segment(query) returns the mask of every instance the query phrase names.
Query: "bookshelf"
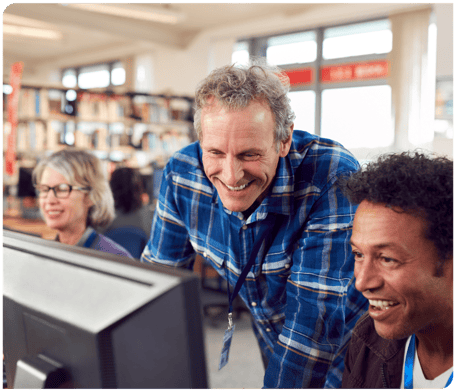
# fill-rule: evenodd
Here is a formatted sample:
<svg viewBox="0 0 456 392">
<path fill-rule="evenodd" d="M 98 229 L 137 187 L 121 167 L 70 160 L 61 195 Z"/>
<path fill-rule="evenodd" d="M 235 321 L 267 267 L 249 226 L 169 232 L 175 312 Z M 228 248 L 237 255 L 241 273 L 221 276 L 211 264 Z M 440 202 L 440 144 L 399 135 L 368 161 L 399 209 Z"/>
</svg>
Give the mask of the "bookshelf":
<svg viewBox="0 0 456 392">
<path fill-rule="evenodd" d="M 118 93 L 113 91 L 94 91 L 35 86 L 21 86 L 19 98 L 16 153 L 17 159 L 17 172 L 10 176 L 3 172 L 3 194 L 14 194 L 9 188 L 18 186 L 20 168 L 32 168 L 40 158 L 66 146 L 72 146 L 93 151 L 103 162 L 108 173 L 112 172 L 116 164 L 123 163 L 140 169 L 145 173 L 151 173 L 153 167 L 163 167 L 174 152 L 196 140 L 196 135 L 193 129 L 193 98 L 189 97 L 131 92 Z M 8 95 L 3 93 L 3 155 L 5 160 L 8 136 L 11 131 L 11 125 L 8 121 L 7 111 Z"/>
<path fill-rule="evenodd" d="M 17 148 L 18 162 L 23 157 L 30 159 L 37 159 L 42 155 L 66 146 L 72 146 L 93 150 L 102 159 L 115 162 L 132 159 L 138 162 L 138 167 L 147 166 L 153 163 L 164 163 L 173 153 L 196 139 L 193 129 L 193 99 L 189 97 L 158 95 L 132 92 L 120 94 L 110 91 L 96 92 L 85 90 L 78 90 L 29 86 L 22 86 L 19 99 L 17 137 Z M 3 150 L 5 154 L 7 145 L 6 141 L 11 128 L 6 115 L 8 96 L 4 94 L 3 117 Z"/>
</svg>

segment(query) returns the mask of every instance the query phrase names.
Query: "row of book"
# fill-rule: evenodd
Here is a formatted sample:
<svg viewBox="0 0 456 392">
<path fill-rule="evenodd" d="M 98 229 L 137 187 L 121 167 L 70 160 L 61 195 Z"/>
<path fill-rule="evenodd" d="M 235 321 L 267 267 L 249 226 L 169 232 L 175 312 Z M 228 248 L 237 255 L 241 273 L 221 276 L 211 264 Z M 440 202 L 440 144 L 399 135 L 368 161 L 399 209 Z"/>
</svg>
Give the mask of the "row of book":
<svg viewBox="0 0 456 392">
<path fill-rule="evenodd" d="M 80 92 L 69 90 L 22 88 L 19 95 L 18 120 L 40 119 L 47 120 L 63 115 L 76 117 L 80 121 L 112 122 L 124 121 L 130 119 L 147 123 L 166 123 L 176 121 L 193 121 L 192 102 L 185 98 L 167 98 L 155 96 L 130 94 L 124 95 L 102 93 Z M 4 93 L 4 116 L 6 113 L 8 95 Z"/>
<path fill-rule="evenodd" d="M 119 149 L 127 147 L 169 156 L 176 151 L 191 143 L 191 126 L 161 127 L 156 127 L 146 124 L 136 124 L 127 130 L 123 122 L 107 124 L 103 122 L 81 122 L 52 120 L 46 121 L 37 121 L 19 122 L 16 132 L 16 143 L 17 152 L 43 152 L 49 150 L 53 151 L 62 145 L 70 145 L 80 148 L 107 151 Z M 5 122 L 3 129 L 3 150 L 6 151 L 8 137 L 11 131 L 11 126 L 10 122 Z"/>
</svg>

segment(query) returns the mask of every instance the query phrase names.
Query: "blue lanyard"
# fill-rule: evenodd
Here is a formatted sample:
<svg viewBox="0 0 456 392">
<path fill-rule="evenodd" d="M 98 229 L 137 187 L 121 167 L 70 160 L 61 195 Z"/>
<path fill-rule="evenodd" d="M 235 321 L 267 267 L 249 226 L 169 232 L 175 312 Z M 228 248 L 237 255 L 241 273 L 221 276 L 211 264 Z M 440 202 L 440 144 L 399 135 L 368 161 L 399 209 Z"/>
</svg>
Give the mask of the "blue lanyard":
<svg viewBox="0 0 456 392">
<path fill-rule="evenodd" d="M 92 245 L 94 241 L 97 236 L 97 233 L 93 230 L 88 238 L 84 244 L 83 247 L 88 248 L 90 248 Z"/>
<path fill-rule="evenodd" d="M 413 372 L 415 353 L 415 335 L 412 335 L 408 348 L 406 355 L 406 359 L 404 373 L 404 389 L 413 389 Z M 444 387 L 447 388 L 451 383 L 453 379 L 453 371 Z"/>
</svg>

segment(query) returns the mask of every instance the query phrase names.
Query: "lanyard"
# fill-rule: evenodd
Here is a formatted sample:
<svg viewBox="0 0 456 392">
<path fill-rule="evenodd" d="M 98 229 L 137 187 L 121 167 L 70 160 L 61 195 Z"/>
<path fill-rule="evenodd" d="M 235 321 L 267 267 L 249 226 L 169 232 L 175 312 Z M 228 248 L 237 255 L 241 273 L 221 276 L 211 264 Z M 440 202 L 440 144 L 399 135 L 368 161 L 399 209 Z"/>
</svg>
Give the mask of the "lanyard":
<svg viewBox="0 0 456 392">
<path fill-rule="evenodd" d="M 97 233 L 93 230 L 88 238 L 84 244 L 83 247 L 88 248 L 90 248 L 92 245 L 97 235 Z"/>
<path fill-rule="evenodd" d="M 404 389 L 413 389 L 413 372 L 415 353 L 415 335 L 412 335 L 406 355 L 406 359 L 404 373 Z M 447 388 L 451 384 L 453 377 L 453 371 L 444 387 Z"/>
<path fill-rule="evenodd" d="M 271 220 L 263 223 L 258 237 L 255 242 L 249 258 L 248 262 L 242 271 L 236 283 L 233 293 L 230 293 L 230 287 L 228 277 L 228 272 L 225 265 L 227 282 L 229 306 L 229 324 L 232 325 L 232 304 L 246 278 L 247 275 L 254 263 L 264 239 L 270 234 L 269 239 L 265 246 L 265 254 L 279 230 L 282 220 L 280 217 L 276 217 L 274 225 Z M 222 203 L 219 201 L 220 214 L 222 227 L 222 231 L 225 237 L 224 223 L 223 218 L 223 210 Z"/>
<path fill-rule="evenodd" d="M 265 238 L 269 235 L 269 241 L 266 242 L 265 247 L 265 254 L 267 253 L 268 249 L 278 232 L 282 222 L 282 217 L 277 217 L 273 226 L 271 219 L 262 223 L 258 237 L 255 242 L 247 264 L 242 271 L 236 283 L 233 293 L 230 293 L 230 288 L 228 276 L 228 270 L 225 264 L 225 267 L 229 305 L 228 318 L 228 328 L 225 332 L 223 339 L 223 345 L 219 365 L 219 370 L 225 366 L 228 362 L 230 347 L 232 338 L 234 331 L 234 326 L 232 318 L 232 304 L 246 278 L 247 275 L 254 263 L 260 248 Z M 223 238 L 227 238 L 225 233 L 223 217 L 224 215 L 222 203 L 219 200 L 219 204 L 221 223 L 221 227 Z M 271 232 L 272 225 L 273 227 Z"/>
<path fill-rule="evenodd" d="M 230 294 L 229 283 L 228 284 L 229 314 L 232 314 L 232 304 L 246 278 L 247 275 L 254 263 L 257 256 L 259 250 L 264 240 L 270 233 L 269 240 L 265 245 L 265 253 L 267 252 L 269 245 L 271 245 L 273 240 L 277 234 L 278 231 L 281 224 L 281 218 L 276 218 L 272 231 L 270 230 L 272 226 L 272 222 L 264 222 L 259 235 L 255 242 L 249 258 L 249 260 L 239 277 L 236 283 L 234 290 L 232 294 Z"/>
</svg>

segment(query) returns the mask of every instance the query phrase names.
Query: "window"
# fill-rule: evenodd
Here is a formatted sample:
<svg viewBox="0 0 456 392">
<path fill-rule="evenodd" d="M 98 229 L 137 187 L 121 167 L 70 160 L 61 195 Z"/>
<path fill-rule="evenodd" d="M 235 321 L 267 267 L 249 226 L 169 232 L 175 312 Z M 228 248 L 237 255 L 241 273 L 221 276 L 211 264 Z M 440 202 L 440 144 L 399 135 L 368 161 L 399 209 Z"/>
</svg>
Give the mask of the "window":
<svg viewBox="0 0 456 392">
<path fill-rule="evenodd" d="M 389 53 L 392 48 L 392 34 L 389 20 L 382 20 L 380 21 L 370 22 L 352 25 L 329 28 L 324 30 L 323 51 L 323 59 L 331 59 L 372 54 L 376 54 Z"/>
<path fill-rule="evenodd" d="M 247 64 L 249 60 L 249 43 L 246 41 L 236 42 L 232 55 L 232 64 L 236 63 L 237 64 L 241 65 L 243 64 Z"/>
<path fill-rule="evenodd" d="M 327 89 L 322 92 L 321 136 L 341 142 L 346 148 L 368 148 L 385 147 L 391 145 L 394 140 L 394 129 L 392 121 L 391 104 L 391 87 L 387 85 L 380 86 L 354 87 L 349 88 Z"/>
<path fill-rule="evenodd" d="M 279 66 L 289 75 L 291 85 L 289 95 L 291 106 L 296 115 L 294 129 L 302 130 L 335 140 L 341 143 L 347 148 L 368 148 L 389 147 L 394 141 L 394 124 L 392 116 L 392 94 L 387 79 L 390 67 L 388 54 L 392 49 L 391 22 L 387 19 L 311 30 L 266 37 L 254 37 L 240 41 L 233 52 L 233 58 L 240 55 L 242 49 L 243 56 L 266 57 L 268 63 Z"/>
<path fill-rule="evenodd" d="M 77 86 L 77 77 L 76 70 L 74 69 L 68 69 L 63 72 L 62 80 L 62 84 L 66 87 L 71 88 L 73 88 Z"/>
<path fill-rule="evenodd" d="M 78 77 L 78 83 L 79 87 L 83 89 L 98 88 L 108 87 L 110 83 L 110 74 L 108 65 L 99 65 L 101 66 L 84 67 L 80 69 Z"/>
<path fill-rule="evenodd" d="M 116 86 L 125 84 L 126 79 L 126 73 L 124 68 L 121 62 L 118 62 L 113 64 L 111 74 L 111 83 Z"/>
<path fill-rule="evenodd" d="M 12 85 L 4 84 L 3 85 L 3 94 L 8 95 L 12 93 L 13 89 L 11 86 Z"/>
<path fill-rule="evenodd" d="M 268 63 L 277 65 L 312 62 L 316 60 L 317 52 L 316 35 L 314 31 L 300 33 L 269 38 L 267 42 L 267 49 L 266 56 Z"/>
<path fill-rule="evenodd" d="M 64 69 L 62 72 L 62 84 L 68 88 L 79 88 L 83 89 L 98 88 L 106 88 L 110 86 L 116 86 L 123 85 L 126 80 L 126 72 L 122 62 L 117 61 L 115 62 L 74 68 Z"/>
<path fill-rule="evenodd" d="M 290 100 L 290 104 L 292 108 L 296 115 L 296 118 L 294 124 L 294 129 L 302 130 L 311 133 L 315 133 L 315 91 L 295 91 L 288 94 Z"/>
</svg>

